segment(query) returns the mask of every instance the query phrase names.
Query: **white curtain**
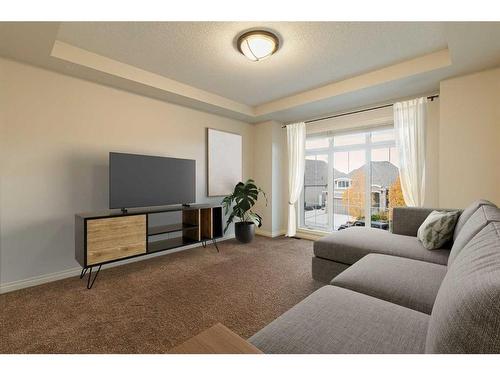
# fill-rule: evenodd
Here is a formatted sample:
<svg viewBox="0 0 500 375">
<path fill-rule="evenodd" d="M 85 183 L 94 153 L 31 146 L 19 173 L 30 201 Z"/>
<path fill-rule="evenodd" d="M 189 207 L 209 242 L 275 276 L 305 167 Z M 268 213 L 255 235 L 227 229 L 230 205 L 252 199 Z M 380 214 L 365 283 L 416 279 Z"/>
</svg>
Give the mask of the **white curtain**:
<svg viewBox="0 0 500 375">
<path fill-rule="evenodd" d="M 396 139 L 396 145 L 398 149 L 399 157 L 399 172 L 403 196 L 406 205 L 416 207 L 422 207 L 425 195 L 425 159 L 426 147 L 425 143 L 426 123 L 426 113 L 427 99 L 424 97 L 417 99 L 395 103 L 393 107 L 394 117 L 394 123 Z"/>
<path fill-rule="evenodd" d="M 288 224 L 286 236 L 290 237 L 295 236 L 296 232 L 297 224 L 295 205 L 300 196 L 303 187 L 304 179 L 305 157 L 305 149 L 306 127 L 305 122 L 286 125 L 287 133 L 288 157 L 289 203 Z"/>
</svg>

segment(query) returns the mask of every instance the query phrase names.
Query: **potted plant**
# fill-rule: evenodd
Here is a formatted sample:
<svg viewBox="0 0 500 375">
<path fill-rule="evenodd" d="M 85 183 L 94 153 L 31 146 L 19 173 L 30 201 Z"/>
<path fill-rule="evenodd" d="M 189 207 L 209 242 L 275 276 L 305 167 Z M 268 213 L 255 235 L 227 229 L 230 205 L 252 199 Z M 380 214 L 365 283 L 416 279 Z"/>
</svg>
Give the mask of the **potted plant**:
<svg viewBox="0 0 500 375">
<path fill-rule="evenodd" d="M 255 231 L 255 225 L 261 228 L 262 222 L 261 216 L 251 210 L 258 198 L 260 192 L 266 200 L 266 207 L 267 205 L 267 198 L 264 191 L 255 185 L 254 180 L 248 179 L 245 183 L 240 182 L 236 185 L 232 194 L 223 199 L 222 204 L 225 210 L 225 215 L 227 215 L 232 207 L 232 210 L 227 220 L 224 232 L 225 233 L 232 222 L 237 217 L 240 221 L 235 223 L 235 235 L 237 240 L 243 243 L 248 243 L 253 240 Z"/>
</svg>

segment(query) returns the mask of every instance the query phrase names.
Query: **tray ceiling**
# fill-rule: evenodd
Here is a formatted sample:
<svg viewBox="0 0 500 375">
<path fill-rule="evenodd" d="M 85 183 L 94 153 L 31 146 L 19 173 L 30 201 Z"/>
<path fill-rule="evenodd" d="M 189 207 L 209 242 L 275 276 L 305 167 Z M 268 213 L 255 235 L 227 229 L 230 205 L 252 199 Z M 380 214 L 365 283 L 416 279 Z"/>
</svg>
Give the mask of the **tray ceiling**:
<svg viewBox="0 0 500 375">
<path fill-rule="evenodd" d="M 272 119 L 279 121 L 293 121 L 409 96 L 437 91 L 441 80 L 451 77 L 500 65 L 500 23 L 448 23 L 426 22 L 397 23 L 333 22 L 263 22 L 64 22 L 60 23 L 0 23 L 0 31 L 4 37 L 0 42 L 0 55 L 105 84 L 250 122 Z M 237 52 L 234 45 L 236 36 L 241 32 L 256 27 L 274 30 L 282 41 L 282 46 L 276 54 L 260 62 L 251 62 Z"/>
</svg>

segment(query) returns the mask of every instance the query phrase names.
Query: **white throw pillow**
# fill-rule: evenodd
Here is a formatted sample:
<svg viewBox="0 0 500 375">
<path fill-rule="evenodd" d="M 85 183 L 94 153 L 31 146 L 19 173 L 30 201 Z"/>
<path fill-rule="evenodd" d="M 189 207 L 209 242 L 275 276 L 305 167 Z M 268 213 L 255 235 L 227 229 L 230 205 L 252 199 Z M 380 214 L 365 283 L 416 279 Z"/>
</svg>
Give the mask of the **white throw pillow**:
<svg viewBox="0 0 500 375">
<path fill-rule="evenodd" d="M 454 230 L 459 216 L 460 211 L 435 211 L 437 210 L 431 212 L 418 229 L 417 237 L 422 243 L 425 248 L 429 250 L 438 249 L 440 248 L 453 237 Z"/>
</svg>

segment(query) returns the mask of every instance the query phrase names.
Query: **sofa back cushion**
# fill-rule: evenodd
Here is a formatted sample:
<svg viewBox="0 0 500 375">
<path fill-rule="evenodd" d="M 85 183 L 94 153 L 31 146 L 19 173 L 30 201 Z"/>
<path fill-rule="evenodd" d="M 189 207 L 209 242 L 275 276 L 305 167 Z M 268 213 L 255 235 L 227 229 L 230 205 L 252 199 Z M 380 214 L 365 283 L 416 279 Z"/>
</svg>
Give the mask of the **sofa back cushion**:
<svg viewBox="0 0 500 375">
<path fill-rule="evenodd" d="M 426 344 L 426 353 L 500 353 L 500 223 L 495 222 L 489 224 L 466 245 L 449 268 L 437 295 L 430 318 Z"/>
<path fill-rule="evenodd" d="M 464 209 L 459 218 L 456 225 L 453 237 L 453 241 L 457 241 L 456 240 L 458 236 L 465 224 L 478 209 L 482 206 L 487 205 L 491 206 L 496 207 L 493 203 L 487 200 L 481 199 L 474 202 L 466 208 Z"/>
<path fill-rule="evenodd" d="M 452 264 L 462 250 L 472 239 L 476 235 L 491 222 L 500 222 L 500 209 L 495 206 L 483 205 L 477 209 L 463 227 L 453 244 L 448 261 L 448 267 Z"/>
<path fill-rule="evenodd" d="M 412 207 L 394 207 L 393 212 L 392 233 L 401 235 L 410 236 L 416 237 L 419 228 L 424 221 L 427 217 L 433 210 L 432 208 Z"/>
</svg>

